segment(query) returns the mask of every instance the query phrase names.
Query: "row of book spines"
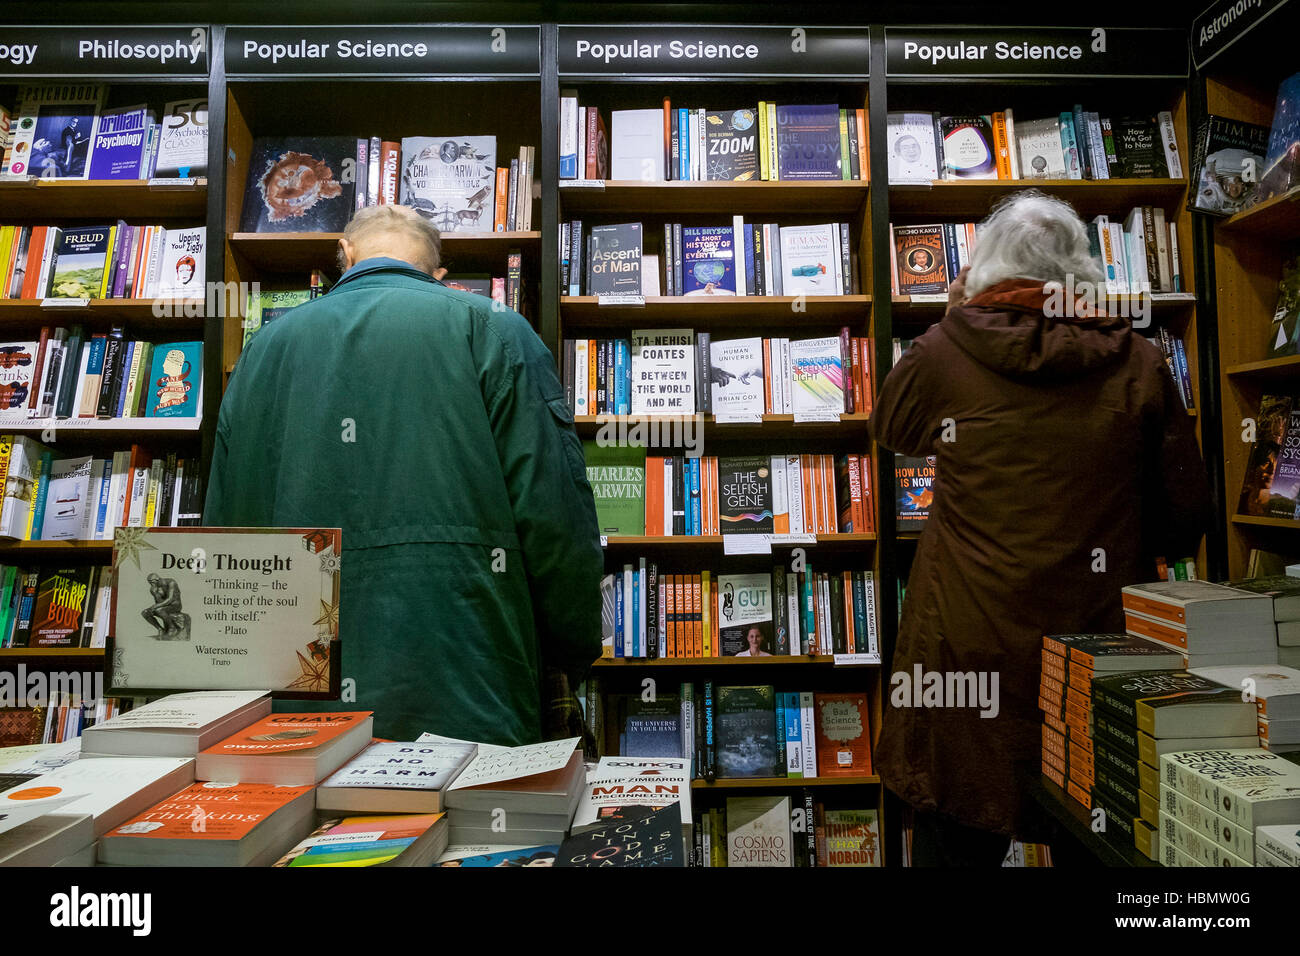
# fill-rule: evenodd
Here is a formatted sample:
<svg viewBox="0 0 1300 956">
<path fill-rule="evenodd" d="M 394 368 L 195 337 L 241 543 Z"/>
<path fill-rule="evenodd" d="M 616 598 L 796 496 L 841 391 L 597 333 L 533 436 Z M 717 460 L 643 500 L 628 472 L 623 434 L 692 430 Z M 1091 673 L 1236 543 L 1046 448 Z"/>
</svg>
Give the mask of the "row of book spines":
<svg viewBox="0 0 1300 956">
<path fill-rule="evenodd" d="M 104 648 L 110 620 L 113 585 L 111 570 L 104 566 L 98 565 L 90 567 L 75 628 L 68 629 L 68 633 L 55 636 L 44 636 L 33 631 L 45 627 L 33 621 L 38 597 L 49 576 L 65 573 L 5 565 L 0 580 L 0 648 L 46 647 Z"/>
<path fill-rule="evenodd" d="M 1199 580 L 1194 557 L 1188 557 L 1169 563 L 1162 555 L 1155 559 L 1157 576 L 1159 580 L 1176 581 Z"/>
<path fill-rule="evenodd" d="M 638 565 L 626 564 L 621 573 L 610 575 L 614 596 L 614 629 L 602 649 L 602 658 L 655 659 L 714 658 L 728 656 L 721 644 L 722 604 L 718 574 L 708 571 L 683 574 L 660 574 L 656 565 L 641 558 Z M 771 595 L 773 642 L 772 656 L 879 653 L 874 573 L 869 571 L 815 572 L 788 572 L 779 565 L 772 573 Z"/>
<path fill-rule="evenodd" d="M 89 478 L 84 489 L 81 537 L 74 540 L 111 540 L 116 527 L 166 527 L 194 525 L 201 523 L 202 485 L 198 460 L 169 454 L 163 459 L 153 458 L 137 444 L 129 451 L 115 452 L 111 459 L 91 459 Z M 31 486 L 28 499 L 6 493 L 0 512 L 0 537 L 31 541 L 48 540 L 42 536 L 49 488 L 55 467 L 52 450 L 24 436 L 0 436 L 0 481 L 9 481 L 9 487 L 22 488 L 24 480 Z M 16 467 L 14 448 L 22 444 L 22 467 Z"/>
<path fill-rule="evenodd" d="M 864 826 L 827 823 L 824 803 L 814 799 L 812 790 L 804 789 L 797 798 L 804 822 L 802 831 L 792 828 L 791 836 L 792 858 L 791 863 L 794 868 L 833 868 L 881 866 L 878 840 L 863 842 Z M 723 868 L 728 866 L 727 852 L 728 838 L 726 812 L 724 807 L 712 807 L 696 812 L 692 833 L 694 843 L 692 867 Z M 1049 864 L 1027 863 L 1021 865 L 1034 866 Z"/>
<path fill-rule="evenodd" d="M 1172 334 L 1161 325 L 1159 331 L 1159 344 L 1166 363 L 1175 382 L 1178 386 L 1180 398 L 1188 411 L 1195 410 L 1195 400 L 1192 390 L 1189 363 L 1183 338 Z M 1191 559 L 1182 559 L 1166 570 L 1184 574 L 1184 577 L 1169 578 L 1167 574 L 1161 574 L 1162 578 L 1173 580 L 1195 579 L 1194 561 L 1189 568 L 1185 566 Z"/>
<path fill-rule="evenodd" d="M 79 231 L 102 229 L 108 232 L 100 283 L 94 298 L 152 298 L 159 292 L 167 230 L 162 226 L 133 226 L 119 220 L 115 225 L 102 227 L 80 227 Z M 12 225 L 0 227 L 0 260 L 4 269 L 0 287 L 0 298 L 31 299 L 70 297 L 62 293 L 56 281 L 60 247 L 66 234 L 73 229 L 55 226 L 27 226 Z M 201 275 L 200 256 L 196 258 L 195 273 Z"/>
<path fill-rule="evenodd" d="M 1163 208 L 1146 205 L 1133 207 L 1121 223 L 1112 223 L 1107 215 L 1099 215 L 1090 222 L 1088 234 L 1092 253 L 1106 269 L 1107 291 L 1113 294 L 1157 292 L 1183 292 L 1185 285 L 1181 265 L 1176 222 L 1167 220 Z"/>
<path fill-rule="evenodd" d="M 80 737 L 83 730 L 144 704 L 145 698 L 127 698 L 103 697 L 94 702 L 94 710 L 89 710 L 89 702 L 82 701 L 79 696 L 56 690 L 51 695 L 51 703 L 47 706 L 41 744 L 61 743 Z"/>
</svg>

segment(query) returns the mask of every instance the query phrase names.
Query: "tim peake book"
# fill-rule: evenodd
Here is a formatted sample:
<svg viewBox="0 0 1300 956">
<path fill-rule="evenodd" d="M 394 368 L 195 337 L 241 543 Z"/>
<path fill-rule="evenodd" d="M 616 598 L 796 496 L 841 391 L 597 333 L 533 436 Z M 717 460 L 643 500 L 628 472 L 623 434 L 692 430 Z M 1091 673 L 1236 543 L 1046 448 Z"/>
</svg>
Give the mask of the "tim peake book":
<svg viewBox="0 0 1300 956">
<path fill-rule="evenodd" d="M 495 195 L 497 144 L 495 136 L 435 136 L 431 137 L 404 137 L 401 142 L 402 167 L 400 193 L 400 201 L 431 221 L 442 232 L 491 232 Z"/>
</svg>

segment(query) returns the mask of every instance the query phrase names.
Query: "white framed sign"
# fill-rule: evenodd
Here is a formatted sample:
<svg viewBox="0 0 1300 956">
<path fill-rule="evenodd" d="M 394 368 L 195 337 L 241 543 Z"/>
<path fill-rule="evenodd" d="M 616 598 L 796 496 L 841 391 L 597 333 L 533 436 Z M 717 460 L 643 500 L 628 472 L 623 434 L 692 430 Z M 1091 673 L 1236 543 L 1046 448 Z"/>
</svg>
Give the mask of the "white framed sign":
<svg viewBox="0 0 1300 956">
<path fill-rule="evenodd" d="M 337 699 L 341 687 L 338 631 L 341 548 L 341 529 L 288 529 L 165 527 L 115 529 L 111 626 L 108 642 L 108 683 L 113 694 L 256 688 L 270 688 L 276 698 Z"/>
</svg>

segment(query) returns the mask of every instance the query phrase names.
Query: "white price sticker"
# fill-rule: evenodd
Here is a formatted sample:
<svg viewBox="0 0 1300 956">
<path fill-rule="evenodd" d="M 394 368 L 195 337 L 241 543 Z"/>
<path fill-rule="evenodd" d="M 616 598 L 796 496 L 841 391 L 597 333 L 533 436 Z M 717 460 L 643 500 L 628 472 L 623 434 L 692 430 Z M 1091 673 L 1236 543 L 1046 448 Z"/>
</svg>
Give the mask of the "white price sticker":
<svg viewBox="0 0 1300 956">
<path fill-rule="evenodd" d="M 763 554 L 771 554 L 771 543 L 768 535 L 760 534 L 730 534 L 722 535 L 724 551 L 724 555 Z"/>
<path fill-rule="evenodd" d="M 912 303 L 946 303 L 948 300 L 948 293 L 930 293 L 926 294 L 913 294 L 909 296 Z"/>
<path fill-rule="evenodd" d="M 645 300 L 644 295 L 620 294 L 597 295 L 597 304 L 600 306 L 626 306 L 645 307 Z"/>
<path fill-rule="evenodd" d="M 727 410 L 714 413 L 714 420 L 716 424 L 761 424 L 763 420 L 761 414 Z"/>
<path fill-rule="evenodd" d="M 837 654 L 833 654 L 834 660 L 834 666 L 852 666 L 877 665 L 881 663 L 880 656 L 878 653 Z"/>
<path fill-rule="evenodd" d="M 603 191 L 605 185 L 603 180 L 575 179 L 571 180 L 559 180 L 559 186 L 563 189 L 594 189 Z"/>
<path fill-rule="evenodd" d="M 47 298 L 42 300 L 40 304 L 42 308 L 88 308 L 91 300 L 87 298 Z"/>
<path fill-rule="evenodd" d="M 148 188 L 153 189 L 186 189 L 195 187 L 197 183 L 197 177 L 157 177 L 148 180 Z"/>
<path fill-rule="evenodd" d="M 795 424 L 808 423 L 824 423 L 829 422 L 838 423 L 841 419 L 842 412 L 838 411 L 822 410 L 811 411 L 809 410 L 796 411 L 794 417 Z"/>
</svg>

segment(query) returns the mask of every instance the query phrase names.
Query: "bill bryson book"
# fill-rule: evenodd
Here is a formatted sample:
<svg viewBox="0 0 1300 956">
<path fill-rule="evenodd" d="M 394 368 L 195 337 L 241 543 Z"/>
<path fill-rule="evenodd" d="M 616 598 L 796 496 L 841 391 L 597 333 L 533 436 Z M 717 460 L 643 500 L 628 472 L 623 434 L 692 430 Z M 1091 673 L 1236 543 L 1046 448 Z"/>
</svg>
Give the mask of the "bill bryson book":
<svg viewBox="0 0 1300 956">
<path fill-rule="evenodd" d="M 495 135 L 407 137 L 401 140 L 402 170 L 399 200 L 431 221 L 442 233 L 492 232 L 497 156 L 497 143 Z"/>
<path fill-rule="evenodd" d="M 684 296 L 736 295 L 734 231 L 732 226 L 685 226 L 682 230 L 682 247 Z"/>
<path fill-rule="evenodd" d="M 771 459 L 763 456 L 719 457 L 718 462 L 718 499 L 721 534 L 747 534 L 772 533 L 774 521 Z"/>
<path fill-rule="evenodd" d="M 258 137 L 253 145 L 240 224 L 242 232 L 342 232 L 353 210 L 355 182 L 355 139 L 348 137 L 316 137 L 270 138 Z"/>
</svg>

